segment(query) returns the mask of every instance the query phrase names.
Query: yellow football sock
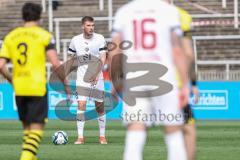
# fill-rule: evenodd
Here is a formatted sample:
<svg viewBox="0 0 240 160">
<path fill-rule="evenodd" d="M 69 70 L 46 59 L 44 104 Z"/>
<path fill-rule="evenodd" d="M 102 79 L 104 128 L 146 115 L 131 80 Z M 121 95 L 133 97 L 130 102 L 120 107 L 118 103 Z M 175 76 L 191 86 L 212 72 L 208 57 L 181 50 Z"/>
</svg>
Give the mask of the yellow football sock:
<svg viewBox="0 0 240 160">
<path fill-rule="evenodd" d="M 24 143 L 23 144 L 22 148 L 22 152 L 20 160 L 36 160 L 36 156 L 38 151 L 39 145 L 41 141 L 43 133 L 43 131 L 41 130 L 30 130 L 26 139 Z"/>
<path fill-rule="evenodd" d="M 27 138 L 30 131 L 28 130 L 24 130 L 23 133 L 23 142 L 25 142 Z"/>
</svg>

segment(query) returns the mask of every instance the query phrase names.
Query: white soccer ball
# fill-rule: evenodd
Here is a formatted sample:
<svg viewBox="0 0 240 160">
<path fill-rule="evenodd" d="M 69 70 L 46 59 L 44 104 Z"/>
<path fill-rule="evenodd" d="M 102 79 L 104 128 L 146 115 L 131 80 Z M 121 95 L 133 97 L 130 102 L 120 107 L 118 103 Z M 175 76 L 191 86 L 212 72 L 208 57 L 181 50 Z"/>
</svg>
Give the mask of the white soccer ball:
<svg viewBox="0 0 240 160">
<path fill-rule="evenodd" d="M 63 131 L 57 131 L 57 133 L 56 131 L 52 137 L 52 140 L 53 144 L 58 145 L 63 145 L 67 144 L 68 140 L 68 135 Z"/>
</svg>

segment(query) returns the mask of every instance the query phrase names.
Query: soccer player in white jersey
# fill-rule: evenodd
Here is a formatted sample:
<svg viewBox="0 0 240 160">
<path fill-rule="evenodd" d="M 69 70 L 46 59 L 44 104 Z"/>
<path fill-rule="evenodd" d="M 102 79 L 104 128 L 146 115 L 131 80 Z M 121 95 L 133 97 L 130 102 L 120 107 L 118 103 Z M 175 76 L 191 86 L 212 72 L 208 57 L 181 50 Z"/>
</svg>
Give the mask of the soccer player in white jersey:
<svg viewBox="0 0 240 160">
<path fill-rule="evenodd" d="M 80 56 L 88 58 L 94 56 L 101 60 L 101 63 L 104 64 L 105 62 L 107 49 L 106 46 L 106 42 L 103 36 L 94 32 L 94 19 L 88 16 L 82 17 L 82 27 L 83 33 L 72 38 L 69 48 L 68 52 L 70 56 Z M 104 90 L 104 82 L 103 75 L 101 71 L 99 72 L 98 76 L 93 79 L 86 82 L 84 78 L 86 71 L 88 67 L 87 65 L 83 65 L 78 67 L 77 72 L 76 87 L 81 86 L 91 88 L 91 87 L 102 91 Z M 85 120 L 84 114 L 86 110 L 86 104 L 90 97 L 82 96 L 81 94 L 77 96 L 78 105 L 77 116 L 77 120 L 78 138 L 75 144 L 84 144 L 84 137 L 83 132 L 84 128 Z M 102 144 L 107 144 L 105 136 L 105 132 L 106 118 L 104 108 L 103 95 L 102 98 L 96 99 L 97 98 L 92 98 L 95 102 L 95 106 L 99 116 L 98 119 L 100 133 L 99 138 L 99 142 Z"/>
<path fill-rule="evenodd" d="M 169 93 L 160 96 L 141 98 L 136 98 L 136 104 L 133 106 L 124 103 L 123 108 L 123 119 L 127 126 L 126 140 L 125 141 L 124 160 L 142 160 L 142 155 L 146 137 L 146 128 L 152 123 L 164 125 L 165 139 L 168 151 L 168 160 L 185 160 L 187 159 L 182 130 L 182 126 L 184 123 L 184 117 L 182 113 L 182 107 L 187 104 L 189 91 L 187 86 L 188 78 L 186 59 L 182 48 L 181 41 L 182 32 L 180 28 L 180 23 L 178 10 L 174 7 L 162 0 L 135 0 L 125 5 L 117 11 L 113 27 L 112 42 L 118 46 L 120 45 L 123 40 L 133 42 L 133 46 L 130 49 L 124 50 L 123 46 L 109 52 L 111 73 L 117 72 L 114 61 L 114 57 L 122 53 L 127 56 L 127 63 L 150 63 L 161 64 L 167 67 L 168 70 L 160 79 L 165 81 L 171 84 L 173 88 Z M 122 97 L 124 97 L 125 86 L 128 86 L 129 77 L 141 77 L 135 72 L 126 74 L 127 79 L 123 80 L 122 86 L 117 86 L 117 89 L 122 88 Z M 183 86 L 179 89 L 177 85 L 176 68 L 179 72 L 181 78 L 183 82 Z M 157 118 L 153 120 L 149 118 L 152 114 L 159 115 L 160 112 L 165 118 Z M 145 91 L 151 90 L 151 86 L 144 86 L 138 90 Z M 130 69 L 123 66 L 122 68 L 123 72 Z M 176 117 L 173 119 L 168 119 L 167 117 L 173 115 Z M 111 76 L 112 79 L 116 79 L 116 77 Z M 150 76 L 148 80 L 152 80 Z"/>
</svg>

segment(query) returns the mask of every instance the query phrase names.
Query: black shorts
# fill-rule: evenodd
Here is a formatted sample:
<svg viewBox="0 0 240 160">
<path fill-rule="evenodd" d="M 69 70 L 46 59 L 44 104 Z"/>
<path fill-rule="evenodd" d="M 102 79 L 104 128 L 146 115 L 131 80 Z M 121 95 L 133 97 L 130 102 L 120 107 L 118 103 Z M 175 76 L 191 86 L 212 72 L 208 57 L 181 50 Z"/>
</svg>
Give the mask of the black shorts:
<svg viewBox="0 0 240 160">
<path fill-rule="evenodd" d="M 185 124 L 194 124 L 195 120 L 194 121 L 194 116 L 190 105 L 188 103 L 188 105 L 184 107 L 184 118 Z"/>
<path fill-rule="evenodd" d="M 18 110 L 19 119 L 26 124 L 37 123 L 45 124 L 47 120 L 48 112 L 48 104 L 47 93 L 46 95 L 41 97 L 35 96 L 16 96 L 16 102 Z"/>
</svg>

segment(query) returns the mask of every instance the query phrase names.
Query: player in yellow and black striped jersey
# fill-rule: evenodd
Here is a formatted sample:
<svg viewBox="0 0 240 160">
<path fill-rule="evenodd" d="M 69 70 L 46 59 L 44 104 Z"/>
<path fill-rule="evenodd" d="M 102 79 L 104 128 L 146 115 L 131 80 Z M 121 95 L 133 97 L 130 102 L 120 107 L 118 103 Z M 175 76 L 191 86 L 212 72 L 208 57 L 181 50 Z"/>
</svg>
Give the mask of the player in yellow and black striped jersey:
<svg viewBox="0 0 240 160">
<path fill-rule="evenodd" d="M 22 15 L 24 22 L 24 26 L 16 28 L 7 35 L 4 40 L 0 53 L 0 71 L 13 85 L 16 97 L 16 101 L 18 109 L 19 118 L 22 122 L 24 131 L 22 151 L 20 160 L 36 160 L 36 157 L 40 143 L 42 138 L 44 125 L 47 119 L 48 109 L 47 92 L 46 85 L 47 81 L 46 76 L 46 54 L 54 69 L 56 70 L 60 65 L 55 48 L 53 36 L 47 31 L 38 26 L 42 9 L 40 5 L 32 3 L 26 3 L 22 9 Z M 6 70 L 5 65 L 9 61 L 11 61 L 13 65 L 13 76 Z M 64 77 L 60 77 L 65 84 L 67 82 Z"/>
<path fill-rule="evenodd" d="M 191 30 L 191 26 L 192 18 L 190 14 L 186 11 L 180 8 L 178 8 L 180 15 L 181 28 L 183 31 L 184 35 L 182 41 L 186 56 L 188 59 L 189 72 L 192 86 L 191 90 L 195 97 L 195 102 L 199 101 L 198 100 L 198 90 L 196 84 L 196 74 L 194 68 L 194 62 L 192 45 L 191 37 L 192 39 Z M 196 131 L 194 122 L 195 122 L 192 110 L 190 104 L 188 104 L 184 109 L 185 120 L 184 131 L 184 135 L 187 153 L 188 158 L 189 160 L 193 160 L 195 158 L 196 138 Z"/>
</svg>

